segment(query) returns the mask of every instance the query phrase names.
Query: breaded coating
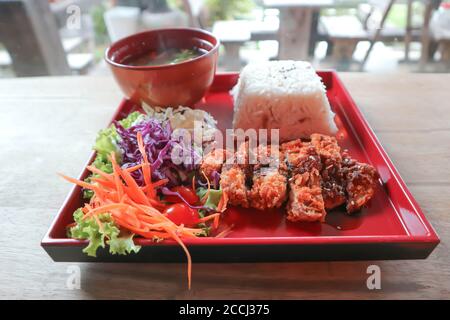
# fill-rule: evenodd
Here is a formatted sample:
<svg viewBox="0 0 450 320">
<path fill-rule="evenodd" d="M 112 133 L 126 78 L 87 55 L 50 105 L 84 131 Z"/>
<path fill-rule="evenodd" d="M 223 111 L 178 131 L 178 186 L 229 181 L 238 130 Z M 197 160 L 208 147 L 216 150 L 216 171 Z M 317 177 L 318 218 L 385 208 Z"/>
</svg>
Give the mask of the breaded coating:
<svg viewBox="0 0 450 320">
<path fill-rule="evenodd" d="M 247 208 L 249 207 L 249 201 L 247 195 L 249 191 L 247 185 L 251 183 L 252 169 L 249 163 L 249 146 L 247 141 L 238 147 L 238 150 L 229 162 L 225 163 L 222 168 L 220 183 L 222 190 L 227 193 L 228 201 L 231 205 L 240 206 Z"/>
<path fill-rule="evenodd" d="M 326 214 L 320 186 L 320 175 L 318 169 L 313 169 L 312 172 L 306 172 L 294 175 L 289 181 L 290 190 L 289 195 L 289 199 L 287 207 L 287 219 L 291 221 L 311 221 L 309 222 L 317 221 L 324 222 Z"/>
<path fill-rule="evenodd" d="M 303 143 L 300 139 L 296 139 L 282 144 L 281 143 L 280 150 L 282 153 L 291 152 L 291 153 L 296 152 L 300 152 L 301 149 L 303 145 Z"/>
<path fill-rule="evenodd" d="M 292 176 L 298 173 L 310 172 L 314 169 L 318 169 L 319 173 L 322 167 L 319 155 L 315 150 L 311 143 L 305 142 L 301 142 L 301 140 L 295 140 L 288 143 L 282 144 L 281 149 L 283 153 L 284 160 L 286 164 L 288 173 Z"/>
<path fill-rule="evenodd" d="M 311 134 L 311 142 L 317 152 L 320 156 L 322 164 L 321 176 L 322 180 L 321 184 L 323 197 L 326 209 L 332 209 L 345 203 L 346 199 L 345 194 L 345 189 L 343 185 L 343 177 L 341 165 L 342 159 L 341 154 L 341 150 L 335 138 L 330 136 L 319 134 Z"/>
<path fill-rule="evenodd" d="M 341 162 L 342 159 L 341 154 L 341 150 L 337 142 L 336 138 L 329 136 L 321 134 L 311 134 L 311 143 L 322 158 L 329 160 L 333 162 Z"/>
<path fill-rule="evenodd" d="M 200 165 L 200 172 L 203 172 L 210 180 L 214 179 L 214 172 L 221 173 L 223 165 L 228 157 L 232 157 L 232 153 L 226 149 L 222 149 L 218 148 L 213 150 L 209 153 L 203 157 L 202 162 Z"/>
<path fill-rule="evenodd" d="M 342 169 L 345 180 L 347 196 L 348 197 L 346 209 L 349 214 L 359 210 L 373 197 L 379 176 L 379 175 L 375 168 L 368 164 L 358 162 L 350 157 L 348 153 L 345 151 L 342 155 L 343 159 L 342 164 L 343 169 Z"/>
<path fill-rule="evenodd" d="M 251 184 L 251 179 L 253 172 L 253 170 L 251 162 L 255 162 L 256 160 L 256 155 L 255 155 L 253 150 L 250 149 L 250 145 L 248 141 L 246 141 L 238 146 L 233 159 L 233 163 L 238 165 L 244 172 L 246 179 L 247 184 Z"/>
<path fill-rule="evenodd" d="M 310 142 L 303 142 L 299 139 L 288 142 L 281 145 L 260 145 L 251 149 L 249 142 L 242 143 L 235 153 L 222 149 L 217 149 L 206 155 L 199 168 L 208 178 L 213 179 L 216 172 L 220 173 L 220 188 L 227 193 L 229 204 L 246 208 L 251 207 L 261 210 L 281 207 L 286 203 L 287 219 L 291 221 L 325 221 L 326 211 L 346 203 L 346 209 L 349 214 L 358 210 L 366 204 L 374 195 L 379 175 L 373 166 L 359 162 L 351 158 L 347 151 L 342 152 L 335 138 L 320 134 L 312 134 Z"/>
<path fill-rule="evenodd" d="M 280 172 L 280 154 L 278 146 L 271 146 L 259 145 L 254 152 L 257 162 L 253 167 L 253 184 L 251 189 L 248 194 L 251 207 L 261 210 L 280 207 L 286 199 L 287 183 L 287 177 Z"/>
<path fill-rule="evenodd" d="M 220 181 L 220 185 L 222 190 L 227 193 L 228 199 L 229 204 L 237 206 L 241 206 L 247 208 L 249 207 L 249 202 L 247 197 L 248 189 L 246 185 L 246 177 L 242 168 L 235 164 L 231 165 L 224 165 L 222 172 Z"/>
<path fill-rule="evenodd" d="M 281 145 L 283 150 L 289 176 L 289 198 L 287 206 L 287 219 L 291 221 L 324 221 L 326 214 L 321 189 L 321 179 L 320 175 L 321 165 L 320 157 L 315 150 L 311 143 L 303 143 L 299 140 Z"/>
</svg>

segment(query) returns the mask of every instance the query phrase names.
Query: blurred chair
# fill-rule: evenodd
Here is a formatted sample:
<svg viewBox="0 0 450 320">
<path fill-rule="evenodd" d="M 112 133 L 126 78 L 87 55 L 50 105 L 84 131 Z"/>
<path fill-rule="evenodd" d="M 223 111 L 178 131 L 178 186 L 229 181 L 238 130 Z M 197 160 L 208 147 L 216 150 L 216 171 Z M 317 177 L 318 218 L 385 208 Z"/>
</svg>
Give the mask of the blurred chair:
<svg viewBox="0 0 450 320">
<path fill-rule="evenodd" d="M 386 25 L 386 19 L 392 7 L 396 0 L 369 0 L 366 5 L 359 5 L 356 15 L 332 16 L 324 16 L 320 18 L 320 23 L 324 31 L 328 36 L 334 47 L 332 54 L 333 59 L 339 61 L 350 61 L 354 51 L 359 41 L 369 41 L 370 45 L 360 67 L 364 66 L 372 50 L 374 45 L 377 41 L 390 42 L 405 38 L 407 42 L 405 52 L 408 57 L 409 51 L 409 43 L 414 40 L 420 40 L 420 30 L 412 28 L 411 23 L 411 16 L 412 0 L 407 0 L 407 24 L 405 29 Z"/>
<path fill-rule="evenodd" d="M 89 15 L 81 12 L 83 10 L 87 11 L 94 3 L 98 3 L 100 0 L 89 1 L 85 0 L 64 0 L 50 3 L 46 0 L 31 1 L 27 0 L 0 0 L 0 40 L 8 53 L 2 52 L 0 56 L 3 57 L 0 63 L 5 68 L 12 68 L 16 76 L 33 76 L 79 74 L 85 74 L 94 61 L 94 36 L 92 22 Z M 66 9 L 71 5 L 76 5 L 80 10 L 80 28 L 68 29 L 66 25 L 69 14 Z"/>
<path fill-rule="evenodd" d="M 111 8 L 104 13 L 104 19 L 108 35 L 111 41 L 114 42 L 120 39 L 137 32 L 138 30 L 138 22 L 140 15 L 141 9 L 137 7 L 119 6 Z"/>
<path fill-rule="evenodd" d="M 95 33 L 92 18 L 90 13 L 93 6 L 101 4 L 102 0 L 61 0 L 50 3 L 50 9 L 57 22 L 57 25 L 64 50 L 66 54 L 69 66 L 72 72 L 76 74 L 86 74 L 95 62 L 94 56 L 95 52 Z M 70 28 L 67 24 L 69 14 L 75 14 L 71 11 L 67 11 L 73 4 L 78 8 L 80 16 L 80 23 L 79 28 Z"/>
<path fill-rule="evenodd" d="M 225 50 L 224 63 L 229 70 L 239 70 L 241 66 L 241 62 L 239 53 L 242 46 L 249 41 L 257 41 L 278 40 L 279 18 L 278 11 L 273 9 L 267 9 L 261 6 L 262 9 L 259 15 L 252 20 L 240 20 L 218 21 L 214 23 L 212 31 L 220 40 Z"/>
<path fill-rule="evenodd" d="M 247 42 L 251 40 L 251 32 L 250 27 L 247 21 L 219 21 L 215 22 L 212 31 L 215 36 L 219 39 L 225 50 L 225 53 L 223 62 L 227 69 L 234 70 L 239 70 L 241 66 L 241 62 L 239 53 L 241 46 Z"/>
<path fill-rule="evenodd" d="M 113 42 L 137 32 L 159 28 L 180 27 L 189 26 L 189 21 L 188 14 L 177 10 L 172 10 L 166 6 L 162 8 L 155 8 L 149 5 L 152 1 L 139 1 L 135 0 L 135 2 L 129 2 L 134 5 L 121 6 L 116 6 L 106 11 L 104 15 L 104 18 L 108 34 L 110 38 Z M 126 1 L 121 1 L 122 5 L 126 3 Z"/>
<path fill-rule="evenodd" d="M 66 75 L 71 73 L 64 49 L 59 34 L 55 19 L 50 9 L 48 0 L 21 1 L 19 0 L 0 0 L 0 41 L 9 53 L 12 61 L 12 66 L 16 76 L 34 76 L 57 75 Z"/>
<path fill-rule="evenodd" d="M 183 7 L 189 18 L 189 22 L 190 26 L 195 27 L 204 28 L 206 27 L 206 23 L 204 21 L 204 8 L 206 0 L 182 0 Z"/>
<path fill-rule="evenodd" d="M 450 3 L 443 3 L 440 7 L 433 15 L 430 24 L 430 30 L 434 41 L 437 43 L 440 54 L 440 61 L 446 71 L 450 69 Z"/>
<path fill-rule="evenodd" d="M 422 31 L 421 44 L 421 55 L 419 63 L 419 71 L 424 71 L 425 66 L 429 60 L 429 59 L 433 57 L 435 52 L 438 47 L 438 43 L 432 39 L 430 29 L 430 23 L 432 16 L 433 12 L 439 8 L 441 4 L 442 0 L 427 0 L 425 3 L 425 8 Z"/>
</svg>

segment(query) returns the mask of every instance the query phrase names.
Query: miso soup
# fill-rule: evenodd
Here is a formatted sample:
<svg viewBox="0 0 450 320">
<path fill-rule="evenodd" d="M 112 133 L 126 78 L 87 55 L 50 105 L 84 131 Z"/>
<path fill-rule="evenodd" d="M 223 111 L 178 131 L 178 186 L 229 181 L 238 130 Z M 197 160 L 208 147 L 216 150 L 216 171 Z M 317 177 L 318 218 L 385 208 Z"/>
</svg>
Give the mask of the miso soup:
<svg viewBox="0 0 450 320">
<path fill-rule="evenodd" d="M 153 51 L 137 57 L 132 57 L 124 61 L 125 64 L 132 66 L 150 66 L 167 65 L 174 64 L 190 60 L 200 56 L 208 52 L 203 49 L 199 48 L 187 49 L 173 49 L 168 49 L 161 52 L 157 52 Z"/>
</svg>

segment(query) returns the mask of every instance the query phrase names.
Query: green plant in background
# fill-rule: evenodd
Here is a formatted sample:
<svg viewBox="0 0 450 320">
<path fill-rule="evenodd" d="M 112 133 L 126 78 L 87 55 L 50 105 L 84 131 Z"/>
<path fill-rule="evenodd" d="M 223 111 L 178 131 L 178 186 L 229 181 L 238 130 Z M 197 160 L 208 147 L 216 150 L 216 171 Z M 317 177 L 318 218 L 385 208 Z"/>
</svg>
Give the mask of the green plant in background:
<svg viewBox="0 0 450 320">
<path fill-rule="evenodd" d="M 91 15 L 94 27 L 95 36 L 95 40 L 97 44 L 103 44 L 107 42 L 108 40 L 108 36 L 106 26 L 104 19 L 104 14 L 107 9 L 106 5 L 102 3 L 102 4 L 97 5 L 92 7 L 90 14 Z"/>
<path fill-rule="evenodd" d="M 244 18 L 244 17 L 251 12 L 255 5 L 254 1 L 250 0 L 206 0 L 206 5 L 208 10 L 209 16 L 209 23 L 212 25 L 215 21 L 222 20 L 227 20 Z"/>
<path fill-rule="evenodd" d="M 92 18 L 95 37 L 95 49 L 94 53 L 95 57 L 94 57 L 97 62 L 103 59 L 104 52 L 109 41 L 109 37 L 107 32 L 106 25 L 104 19 L 104 14 L 107 10 L 107 6 L 103 3 L 101 3 L 92 7 L 90 11 L 91 18 Z"/>
<path fill-rule="evenodd" d="M 184 10 L 184 8 L 183 4 L 181 0 L 167 0 L 167 3 L 169 7 L 173 9 Z"/>
<path fill-rule="evenodd" d="M 400 28 L 406 28 L 407 12 L 407 4 L 394 4 L 387 18 L 387 23 L 395 27 Z M 414 2 L 412 8 L 412 21 L 421 20 L 423 16 L 424 12 L 424 7 L 422 3 L 418 3 Z"/>
<path fill-rule="evenodd" d="M 407 5 L 404 3 L 398 3 L 393 5 L 387 17 L 386 21 L 386 25 L 398 28 L 406 28 L 407 12 Z M 326 16 L 338 16 L 353 15 L 357 15 L 358 9 L 352 8 L 335 8 L 331 9 L 325 9 L 321 11 L 321 15 Z M 421 21 L 424 11 L 424 7 L 423 3 L 414 2 L 412 6 L 412 17 L 413 25 L 415 21 Z"/>
</svg>

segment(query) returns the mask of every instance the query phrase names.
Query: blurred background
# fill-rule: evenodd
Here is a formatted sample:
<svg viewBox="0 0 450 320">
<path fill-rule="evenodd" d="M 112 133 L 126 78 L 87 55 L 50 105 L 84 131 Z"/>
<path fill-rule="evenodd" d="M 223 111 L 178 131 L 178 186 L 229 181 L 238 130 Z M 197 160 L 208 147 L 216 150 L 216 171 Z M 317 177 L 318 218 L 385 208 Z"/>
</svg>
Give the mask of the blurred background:
<svg viewBox="0 0 450 320">
<path fill-rule="evenodd" d="M 450 1 L 428 0 L 369 0 L 365 1 L 339 0 L 0 0 L 0 78 L 52 75 L 84 75 L 109 74 L 108 68 L 103 60 L 104 50 L 110 43 L 128 35 L 144 30 L 175 26 L 191 26 L 210 30 L 221 39 L 219 71 L 238 71 L 248 62 L 275 59 L 310 60 L 317 69 L 331 68 L 343 71 L 398 73 L 419 72 L 450 72 Z"/>
</svg>

